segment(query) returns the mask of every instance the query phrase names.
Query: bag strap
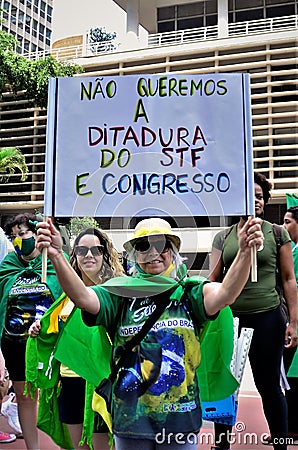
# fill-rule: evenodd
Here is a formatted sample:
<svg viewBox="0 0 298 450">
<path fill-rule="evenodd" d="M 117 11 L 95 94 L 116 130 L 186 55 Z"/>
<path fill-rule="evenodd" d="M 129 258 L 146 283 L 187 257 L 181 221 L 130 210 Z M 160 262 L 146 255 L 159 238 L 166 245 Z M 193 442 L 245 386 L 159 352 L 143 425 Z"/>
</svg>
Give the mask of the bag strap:
<svg viewBox="0 0 298 450">
<path fill-rule="evenodd" d="M 272 226 L 272 228 L 276 244 L 277 254 L 277 272 L 279 275 L 280 277 L 280 251 L 282 240 L 282 229 L 280 225 L 273 223 Z"/>
<path fill-rule="evenodd" d="M 280 225 L 273 223 L 272 226 L 273 231 L 275 239 L 278 252 L 281 246 L 282 233 L 282 229 Z"/>
<path fill-rule="evenodd" d="M 155 296 L 156 300 L 156 308 L 143 325 L 140 331 L 129 340 L 122 345 L 117 348 L 117 355 L 115 356 L 119 356 L 117 363 L 113 367 L 109 376 L 109 379 L 113 382 L 115 381 L 117 374 L 125 359 L 128 353 L 136 346 L 142 341 L 149 331 L 159 318 L 168 305 L 169 303 L 169 298 L 163 299 L 159 296 Z"/>
</svg>

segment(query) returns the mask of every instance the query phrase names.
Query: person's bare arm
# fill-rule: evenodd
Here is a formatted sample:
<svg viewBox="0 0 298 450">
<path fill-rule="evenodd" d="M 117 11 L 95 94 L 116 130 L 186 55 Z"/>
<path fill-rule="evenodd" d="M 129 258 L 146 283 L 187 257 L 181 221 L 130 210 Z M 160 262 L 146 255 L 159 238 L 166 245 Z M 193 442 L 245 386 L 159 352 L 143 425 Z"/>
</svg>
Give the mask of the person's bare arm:
<svg viewBox="0 0 298 450">
<path fill-rule="evenodd" d="M 212 250 L 210 256 L 210 272 L 208 278 L 211 281 L 221 281 L 222 273 L 223 269 L 222 252 L 222 251 L 212 246 Z"/>
<path fill-rule="evenodd" d="M 5 361 L 4 356 L 1 349 L 0 350 L 0 384 L 3 383 L 5 376 L 6 371 L 5 368 Z"/>
<path fill-rule="evenodd" d="M 51 261 L 55 269 L 58 281 L 63 290 L 73 302 L 76 306 L 92 314 L 98 314 L 100 307 L 99 299 L 94 291 L 86 286 L 68 262 L 62 250 L 62 241 L 59 231 L 54 226 L 51 219 L 48 219 L 47 222 L 40 222 L 37 226 L 37 234 L 36 247 L 41 253 L 44 247 L 47 249 L 48 257 Z"/>
<path fill-rule="evenodd" d="M 258 248 L 262 244 L 264 239 L 261 229 L 261 220 L 257 218 L 249 218 L 239 230 L 238 234 L 239 250 L 222 283 L 218 283 L 214 282 L 205 284 L 203 290 L 205 311 L 209 315 L 213 315 L 221 309 L 228 305 L 232 304 L 240 294 L 246 283 L 250 273 L 251 263 L 251 249 L 254 245 Z"/>
<path fill-rule="evenodd" d="M 292 347 L 297 345 L 297 320 L 298 312 L 297 295 L 296 280 L 294 272 L 291 244 L 292 243 L 288 242 L 280 247 L 279 255 L 280 259 L 280 268 L 282 284 L 285 298 L 286 299 L 289 313 L 289 323 L 286 330 L 285 340 L 286 344 L 285 347 Z"/>
</svg>

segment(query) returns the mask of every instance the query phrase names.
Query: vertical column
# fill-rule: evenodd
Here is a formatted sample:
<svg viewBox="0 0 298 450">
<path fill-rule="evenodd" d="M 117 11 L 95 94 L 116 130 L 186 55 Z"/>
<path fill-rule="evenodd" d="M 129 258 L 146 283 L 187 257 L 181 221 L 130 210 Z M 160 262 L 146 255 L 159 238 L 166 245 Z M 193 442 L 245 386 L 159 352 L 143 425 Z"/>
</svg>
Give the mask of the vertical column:
<svg viewBox="0 0 298 450">
<path fill-rule="evenodd" d="M 228 37 L 228 0 L 217 0 L 218 2 L 218 38 L 221 38 Z"/>
<path fill-rule="evenodd" d="M 127 33 L 126 38 L 124 44 L 124 49 L 132 49 L 138 47 L 139 37 L 139 0 L 127 0 L 127 20 L 126 29 Z"/>
</svg>

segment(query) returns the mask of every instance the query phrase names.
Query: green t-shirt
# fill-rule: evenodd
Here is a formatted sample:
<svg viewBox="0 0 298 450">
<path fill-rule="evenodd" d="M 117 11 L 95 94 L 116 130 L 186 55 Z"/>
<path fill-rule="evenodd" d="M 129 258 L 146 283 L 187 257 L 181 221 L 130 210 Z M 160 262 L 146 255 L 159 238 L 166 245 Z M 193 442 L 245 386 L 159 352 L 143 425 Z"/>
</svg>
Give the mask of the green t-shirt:
<svg viewBox="0 0 298 450">
<path fill-rule="evenodd" d="M 277 248 L 272 226 L 272 224 L 263 220 L 262 227 L 262 231 L 264 235 L 264 244 L 257 252 L 257 282 L 252 282 L 250 276 L 240 295 L 231 307 L 234 313 L 238 314 L 245 313 L 258 313 L 276 308 L 280 302 L 278 294 L 275 288 L 276 284 Z M 224 274 L 228 270 L 235 258 L 238 250 L 237 225 L 234 225 L 228 235 L 224 238 L 226 232 L 222 231 L 215 236 L 213 243 L 213 247 L 223 251 L 222 256 L 224 267 Z M 290 241 L 290 237 L 285 229 L 282 229 L 281 246 Z"/>
<path fill-rule="evenodd" d="M 296 281 L 297 287 L 298 289 L 298 243 L 294 244 L 296 243 L 292 242 L 292 249 L 294 265 L 294 269 Z"/>
<path fill-rule="evenodd" d="M 199 432 L 202 423 L 198 384 L 196 370 L 200 362 L 200 343 L 190 315 L 184 301 L 178 300 L 172 300 L 140 345 L 138 351 L 133 354 L 133 361 L 129 361 L 126 368 L 120 369 L 114 388 L 113 417 L 113 432 L 120 437 L 154 440 L 157 433 L 184 433 Z M 93 288 L 99 297 L 101 306 L 100 311 L 95 320 L 96 324 L 104 325 L 113 337 L 114 355 L 117 351 L 117 347 L 137 333 L 140 328 L 155 308 L 155 302 L 154 297 L 135 298 L 122 298 L 108 293 L 103 287 L 97 286 Z M 193 306 L 194 321 L 199 326 L 208 320 L 203 306 L 202 289 L 204 282 L 191 289 L 188 296 Z M 148 377 L 150 382 L 146 384 Z"/>
</svg>

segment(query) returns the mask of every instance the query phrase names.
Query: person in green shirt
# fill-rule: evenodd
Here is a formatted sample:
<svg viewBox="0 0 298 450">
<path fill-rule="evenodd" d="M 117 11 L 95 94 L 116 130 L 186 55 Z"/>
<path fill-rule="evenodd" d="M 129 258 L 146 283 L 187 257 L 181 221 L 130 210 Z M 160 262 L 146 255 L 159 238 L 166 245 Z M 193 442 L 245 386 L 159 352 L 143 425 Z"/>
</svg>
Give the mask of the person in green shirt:
<svg viewBox="0 0 298 450">
<path fill-rule="evenodd" d="M 191 277 L 187 280 L 179 252 L 181 240 L 164 218 L 143 219 L 136 227 L 133 236 L 123 245 L 130 259 L 135 263 L 135 274 L 131 277 L 114 278 L 101 285 L 86 287 L 63 256 L 60 237 L 51 220 L 38 224 L 37 249 L 47 248 L 48 256 L 54 265 L 61 287 L 78 308 L 82 309 L 83 320 L 89 326 L 104 325 L 113 341 L 115 359 L 120 349 L 141 327 L 157 306 L 157 302 L 165 302 L 166 307 L 157 321 L 140 344 L 140 359 L 132 366 L 128 365 L 125 370 L 120 369 L 113 391 L 112 418 L 116 450 L 124 450 L 133 448 L 156 449 L 167 447 L 173 449 L 196 449 L 198 442 L 195 438 L 202 424 L 198 381 L 196 371 L 200 363 L 200 345 L 196 329 L 208 321 L 216 319 L 218 312 L 238 297 L 250 274 L 251 256 L 251 246 L 261 247 L 263 240 L 259 219 L 249 218 L 240 231 L 237 255 L 223 283 L 210 283 L 207 279 L 191 284 Z M 183 297 L 187 293 L 188 303 Z"/>
<path fill-rule="evenodd" d="M 234 316 L 239 317 L 239 329 L 245 327 L 254 329 L 253 335 L 249 352 L 249 358 L 255 383 L 262 400 L 264 413 L 268 423 L 273 443 L 274 450 L 287 450 L 287 403 L 280 385 L 281 363 L 284 347 L 295 347 L 297 343 L 297 305 L 296 282 L 293 269 L 290 238 L 286 230 L 282 229 L 281 245 L 278 252 L 273 230 L 273 226 L 270 222 L 263 220 L 264 208 L 270 198 L 271 185 L 263 174 L 254 173 L 255 187 L 255 215 L 262 220 L 262 229 L 264 236 L 263 246 L 257 251 L 257 282 L 252 282 L 249 278 L 238 298 L 231 306 Z M 237 253 L 239 234 L 245 223 L 244 219 L 240 218 L 239 222 L 233 226 L 227 235 L 224 230 L 215 235 L 212 247 L 209 280 L 218 281 L 225 278 L 225 274 L 232 264 Z M 276 287 L 276 270 L 278 263 L 278 253 L 280 259 L 281 277 L 290 317 L 289 323 L 286 325 L 281 309 L 279 296 Z M 229 435 L 233 428 L 225 424 L 215 423 L 215 439 L 216 447 L 225 450 L 230 449 Z M 264 439 L 264 444 L 269 443 Z"/>
<path fill-rule="evenodd" d="M 288 436 L 293 439 L 294 442 L 297 446 L 298 442 L 298 378 L 296 377 L 288 376 L 287 378 L 290 388 L 291 389 L 285 391 L 288 407 Z M 290 235 L 292 242 L 292 250 L 297 289 L 298 287 L 298 204 L 297 206 L 293 206 L 287 209 L 284 219 L 283 225 Z M 297 352 L 297 348 L 291 348 L 289 349 L 285 349 L 283 356 L 286 374 L 291 365 L 294 357 Z"/>
<path fill-rule="evenodd" d="M 25 353 L 29 327 L 33 322 L 41 317 L 58 297 L 62 294 L 62 290 L 57 280 L 55 270 L 49 260 L 47 267 L 47 282 L 42 281 L 42 253 L 35 247 L 36 239 L 36 215 L 29 213 L 22 213 L 8 219 L 4 226 L 5 235 L 11 239 L 15 251 L 9 253 L 3 260 L 0 266 L 0 297 L 1 301 L 0 314 L 0 332 L 1 340 L 0 363 L 0 383 L 5 378 L 5 368 L 7 368 L 16 396 L 18 407 L 18 413 L 21 427 L 27 450 L 35 450 L 39 448 L 38 430 L 36 426 L 37 416 L 37 406 L 38 400 L 37 395 L 33 398 L 29 395 L 24 395 L 25 379 Z"/>
<path fill-rule="evenodd" d="M 110 239 L 104 231 L 97 228 L 91 227 L 84 230 L 75 238 L 72 250 L 70 254 L 70 263 L 76 272 L 83 281 L 86 286 L 93 286 L 104 282 L 113 277 L 125 275 L 124 270 L 119 260 L 119 256 Z M 58 398 L 59 416 L 59 420 L 63 423 L 67 425 L 74 448 L 75 449 L 88 449 L 93 447 L 103 449 L 109 448 L 108 441 L 107 428 L 101 425 L 101 419 L 96 417 L 94 421 L 95 427 L 95 433 L 86 439 L 90 443 L 84 442 L 83 435 L 84 409 L 91 407 L 85 397 L 86 385 L 85 380 L 64 364 L 60 363 L 60 370 L 59 385 L 60 389 Z M 70 318 L 75 305 L 69 298 L 65 298 L 63 305 L 58 315 L 57 335 L 63 333 L 65 324 Z M 35 321 L 29 329 L 29 336 L 38 336 L 40 331 L 42 321 Z M 83 330 L 77 327 L 77 333 L 82 334 Z M 70 350 L 76 352 L 75 347 Z"/>
</svg>

